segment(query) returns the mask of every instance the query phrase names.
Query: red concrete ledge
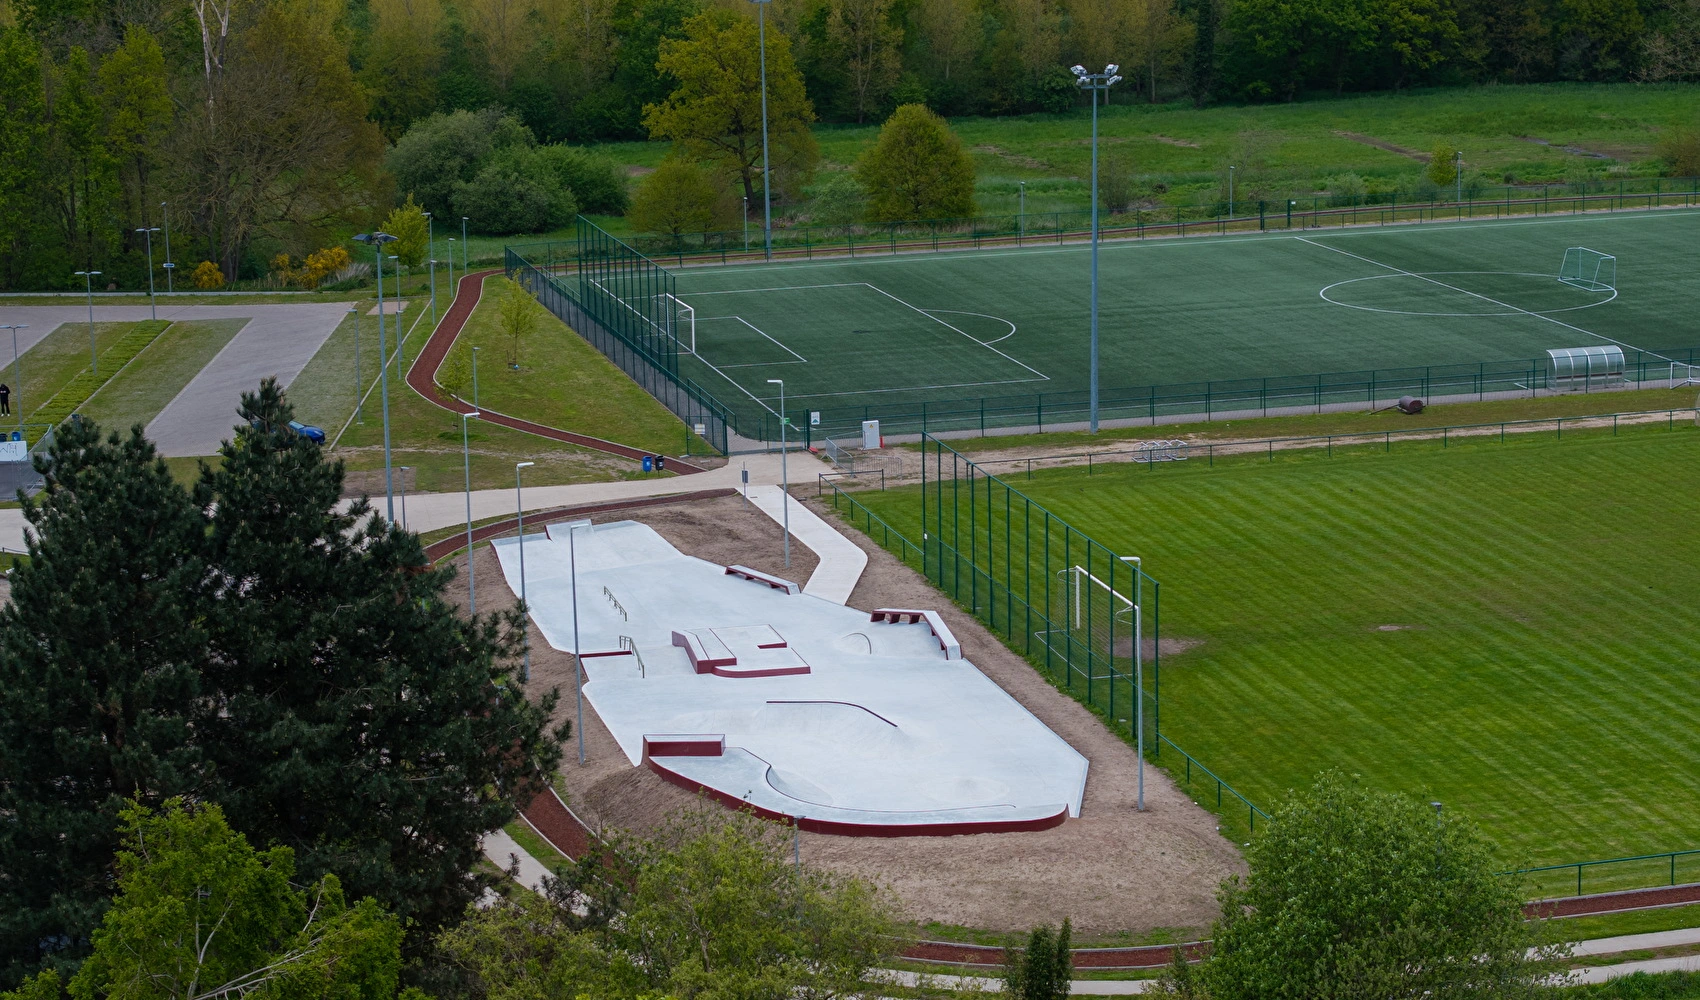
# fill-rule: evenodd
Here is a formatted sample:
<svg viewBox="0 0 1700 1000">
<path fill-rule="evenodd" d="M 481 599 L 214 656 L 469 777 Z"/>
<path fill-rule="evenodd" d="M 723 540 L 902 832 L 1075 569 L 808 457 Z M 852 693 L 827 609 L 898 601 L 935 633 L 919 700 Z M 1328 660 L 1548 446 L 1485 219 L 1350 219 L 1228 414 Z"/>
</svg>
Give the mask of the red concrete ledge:
<svg viewBox="0 0 1700 1000">
<path fill-rule="evenodd" d="M 484 282 L 487 277 L 503 273 L 499 268 L 464 275 L 460 280 L 458 294 L 409 367 L 406 376 L 406 383 L 426 400 L 436 406 L 457 414 L 474 412 L 472 405 L 454 397 L 443 398 L 439 393 L 434 376 L 465 325 L 481 297 Z M 542 437 L 640 461 L 650 453 L 615 442 L 550 427 L 482 407 L 480 419 Z M 700 473 L 707 469 L 674 457 L 669 460 L 670 467 L 684 474 Z"/>
<path fill-rule="evenodd" d="M 1670 886 L 1636 889 L 1535 901 L 1525 905 L 1524 912 L 1528 917 L 1565 917 L 1666 907 L 1700 902 L 1700 882 Z"/>
</svg>

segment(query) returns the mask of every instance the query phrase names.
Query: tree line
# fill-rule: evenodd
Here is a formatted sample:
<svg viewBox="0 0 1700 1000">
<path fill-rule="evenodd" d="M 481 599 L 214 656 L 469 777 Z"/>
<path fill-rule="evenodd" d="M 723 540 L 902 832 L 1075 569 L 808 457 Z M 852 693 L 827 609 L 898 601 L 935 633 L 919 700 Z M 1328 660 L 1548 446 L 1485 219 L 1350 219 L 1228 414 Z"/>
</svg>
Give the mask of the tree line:
<svg viewBox="0 0 1700 1000">
<path fill-rule="evenodd" d="M 353 228 L 375 224 L 410 191 L 439 219 L 470 215 L 488 232 L 536 231 L 581 211 L 620 211 L 625 195 L 618 171 L 562 144 L 674 136 L 671 108 L 706 68 L 677 51 L 706 14 L 717 19 L 710 54 L 740 75 L 754 45 L 753 4 L 727 0 L 0 0 L 0 288 L 73 288 L 76 271 L 101 271 L 101 283 L 131 289 L 145 285 L 149 241 L 170 235 L 184 285 L 202 262 L 201 285 L 266 275 L 279 251 L 298 259 L 340 241 Z M 1084 101 L 1066 66 L 1120 64 L 1127 81 L 1110 100 L 1292 100 L 1308 94 L 1489 81 L 1700 79 L 1700 0 L 773 0 L 765 5 L 770 57 L 794 67 L 795 87 L 769 95 L 806 109 L 806 122 L 879 122 L 912 103 L 946 116 L 1066 112 Z M 518 124 L 486 151 L 447 165 L 402 149 L 409 132 L 422 127 L 449 144 L 491 107 Z M 465 168 L 425 180 L 407 176 L 406 166 Z M 746 143 L 741 183 L 751 195 Z"/>
</svg>

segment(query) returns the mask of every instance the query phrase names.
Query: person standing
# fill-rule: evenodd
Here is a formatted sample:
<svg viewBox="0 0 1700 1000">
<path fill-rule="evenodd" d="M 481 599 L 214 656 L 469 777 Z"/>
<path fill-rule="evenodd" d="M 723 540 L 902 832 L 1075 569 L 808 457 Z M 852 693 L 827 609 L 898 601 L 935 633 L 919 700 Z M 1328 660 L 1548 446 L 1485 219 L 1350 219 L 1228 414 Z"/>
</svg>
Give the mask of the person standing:
<svg viewBox="0 0 1700 1000">
<path fill-rule="evenodd" d="M 11 389 L 4 383 L 0 383 L 0 415 L 11 415 L 10 400 Z"/>
</svg>

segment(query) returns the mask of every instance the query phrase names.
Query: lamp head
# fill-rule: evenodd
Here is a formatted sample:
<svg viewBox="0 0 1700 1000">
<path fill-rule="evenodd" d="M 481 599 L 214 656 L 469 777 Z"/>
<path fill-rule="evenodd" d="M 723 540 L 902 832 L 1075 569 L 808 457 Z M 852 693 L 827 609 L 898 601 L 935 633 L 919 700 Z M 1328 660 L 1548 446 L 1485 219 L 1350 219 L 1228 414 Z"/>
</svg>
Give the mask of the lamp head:
<svg viewBox="0 0 1700 1000">
<path fill-rule="evenodd" d="M 462 414 L 463 421 L 470 419 L 477 419 L 481 417 L 481 412 L 477 410 Z"/>
<path fill-rule="evenodd" d="M 1121 81 L 1123 77 L 1116 75 L 1111 75 L 1105 82 L 1104 86 L 1107 88 Z"/>
<path fill-rule="evenodd" d="M 1071 67 L 1070 70 L 1076 77 L 1083 78 L 1087 75 L 1087 71 L 1084 66 L 1078 64 Z"/>
<path fill-rule="evenodd" d="M 1112 63 L 1106 66 L 1105 73 L 1113 76 L 1119 72 L 1119 65 Z"/>
<path fill-rule="evenodd" d="M 534 466 L 536 462 L 530 461 L 516 463 L 516 470 L 528 467 Z"/>
<path fill-rule="evenodd" d="M 783 379 L 769 379 L 766 381 L 770 384 L 776 384 L 783 385 Z"/>
</svg>

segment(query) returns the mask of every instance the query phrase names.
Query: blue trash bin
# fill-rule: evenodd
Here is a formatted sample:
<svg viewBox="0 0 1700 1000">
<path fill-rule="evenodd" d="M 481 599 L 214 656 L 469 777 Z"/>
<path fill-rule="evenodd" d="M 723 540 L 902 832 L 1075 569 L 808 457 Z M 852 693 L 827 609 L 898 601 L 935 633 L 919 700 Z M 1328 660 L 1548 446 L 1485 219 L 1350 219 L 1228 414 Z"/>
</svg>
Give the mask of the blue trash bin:
<svg viewBox="0 0 1700 1000">
<path fill-rule="evenodd" d="M 646 473 L 654 471 L 653 457 L 649 455 L 644 455 L 642 459 L 642 471 Z"/>
</svg>

